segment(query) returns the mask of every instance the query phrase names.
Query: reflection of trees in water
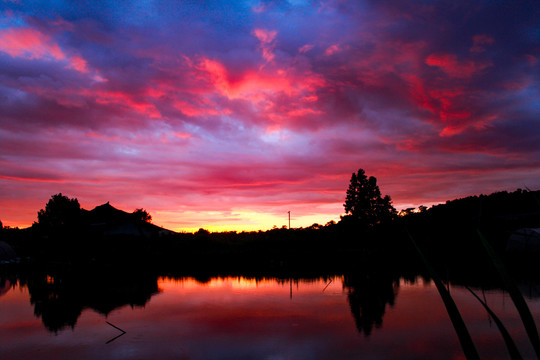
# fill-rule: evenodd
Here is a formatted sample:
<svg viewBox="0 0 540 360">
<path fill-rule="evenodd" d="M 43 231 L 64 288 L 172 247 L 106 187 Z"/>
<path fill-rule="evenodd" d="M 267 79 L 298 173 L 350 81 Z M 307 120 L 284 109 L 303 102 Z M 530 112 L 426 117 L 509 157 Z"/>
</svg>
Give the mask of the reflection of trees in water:
<svg viewBox="0 0 540 360">
<path fill-rule="evenodd" d="M 345 275 L 343 285 L 348 293 L 348 299 L 351 311 L 354 318 L 357 329 L 361 334 L 363 332 L 366 337 L 370 335 L 374 326 L 377 328 L 381 327 L 387 304 L 393 307 L 399 286 L 399 278 L 395 278 L 391 275 L 387 274 L 381 274 L 367 273 L 365 274 Z"/>
<path fill-rule="evenodd" d="M 11 289 L 16 287 L 17 281 L 17 280 L 15 276 L 6 276 L 3 274 L 1 275 L 0 276 L 0 297 L 4 295 L 11 290 Z"/>
<path fill-rule="evenodd" d="M 132 307 L 145 305 L 154 294 L 158 293 L 157 276 L 138 274 L 116 274 L 112 271 L 107 273 L 103 272 L 85 273 L 57 273 L 53 275 L 42 273 L 34 273 L 28 275 L 20 282 L 28 287 L 31 303 L 34 307 L 34 314 L 42 319 L 44 326 L 50 331 L 56 332 L 67 327 L 73 328 L 84 309 L 91 309 L 106 316 L 115 309 L 128 304 Z"/>
</svg>

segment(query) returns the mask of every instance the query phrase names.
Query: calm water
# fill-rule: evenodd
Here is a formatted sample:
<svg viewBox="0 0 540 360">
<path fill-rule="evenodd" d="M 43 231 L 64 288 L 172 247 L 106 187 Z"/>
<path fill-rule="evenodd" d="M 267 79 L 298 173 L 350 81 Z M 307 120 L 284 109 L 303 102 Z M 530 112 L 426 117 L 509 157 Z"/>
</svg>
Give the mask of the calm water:
<svg viewBox="0 0 540 360">
<path fill-rule="evenodd" d="M 441 299 L 434 285 L 421 280 L 381 279 L 338 277 L 310 280 L 289 280 L 234 278 L 215 278 L 203 283 L 191 278 L 163 278 L 145 279 L 142 283 L 113 281 L 99 291 L 89 278 L 70 285 L 57 283 L 66 281 L 45 274 L 38 279 L 5 280 L 0 293 L 0 358 L 5 359 L 356 359 L 463 359 L 464 355 Z M 507 351 L 496 326 L 476 299 L 464 288 L 456 286 L 450 289 L 482 359 L 508 359 Z M 504 323 L 514 339 L 524 358 L 535 358 L 518 315 L 508 295 L 497 290 L 485 291 L 474 289 L 488 304 Z M 527 295 L 526 299 L 538 325 L 540 321 L 540 300 Z M 537 288 L 531 287 L 523 290 L 528 295 L 533 294 Z M 124 335 L 106 322 L 125 330 Z"/>
</svg>

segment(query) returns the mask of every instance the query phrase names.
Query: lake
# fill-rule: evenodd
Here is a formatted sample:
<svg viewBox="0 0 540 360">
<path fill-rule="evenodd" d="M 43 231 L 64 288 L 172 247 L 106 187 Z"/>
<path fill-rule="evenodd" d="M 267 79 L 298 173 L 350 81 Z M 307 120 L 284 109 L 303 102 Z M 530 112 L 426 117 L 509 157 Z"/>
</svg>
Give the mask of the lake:
<svg viewBox="0 0 540 360">
<path fill-rule="evenodd" d="M 149 276 L 144 278 L 110 278 L 104 283 L 101 277 L 70 278 L 41 273 L 23 276 L 4 276 L 0 284 L 0 358 L 5 359 L 309 359 L 465 359 L 464 354 L 443 302 L 433 283 L 420 277 L 408 279 L 388 276 L 330 276 L 306 279 L 231 277 L 206 278 Z M 507 349 L 493 320 L 466 287 L 450 284 L 449 288 L 482 359 L 509 359 Z M 483 290 L 475 286 L 474 291 L 504 323 L 524 358 L 536 358 L 520 318 L 508 294 L 498 289 Z M 540 320 L 540 303 L 537 284 L 525 284 L 521 288 L 537 325 Z"/>
</svg>

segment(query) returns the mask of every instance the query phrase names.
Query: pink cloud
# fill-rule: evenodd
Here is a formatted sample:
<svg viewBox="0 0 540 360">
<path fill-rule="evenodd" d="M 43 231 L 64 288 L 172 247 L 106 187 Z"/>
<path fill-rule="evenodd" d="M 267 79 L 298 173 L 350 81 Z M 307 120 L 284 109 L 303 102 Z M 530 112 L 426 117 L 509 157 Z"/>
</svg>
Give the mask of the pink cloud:
<svg viewBox="0 0 540 360">
<path fill-rule="evenodd" d="M 277 34 L 276 30 L 255 29 L 254 34 L 258 39 L 261 43 L 260 47 L 262 52 L 263 57 L 268 63 L 274 59 L 274 55 L 273 50 L 274 52 L 275 45 L 274 41 Z"/>
<path fill-rule="evenodd" d="M 182 139 L 191 138 L 192 136 L 191 134 L 178 131 L 179 132 L 175 132 L 174 135 L 175 136 Z"/>
<path fill-rule="evenodd" d="M 299 48 L 298 52 L 302 54 L 309 52 L 310 50 L 314 48 L 314 45 L 308 44 L 306 44 Z"/>
<path fill-rule="evenodd" d="M 121 139 L 121 137 L 117 135 L 115 136 L 105 136 L 105 135 L 93 132 L 87 132 L 85 135 L 85 136 L 101 140 L 112 141 L 120 141 Z"/>
<path fill-rule="evenodd" d="M 209 107 L 204 107 L 198 106 L 186 101 L 182 100 L 174 100 L 174 106 L 184 114 L 191 117 L 194 117 L 206 115 L 218 115 L 219 113 L 215 108 Z"/>
<path fill-rule="evenodd" d="M 264 44 L 268 44 L 272 42 L 275 38 L 277 34 L 278 33 L 274 30 L 259 29 L 255 29 L 254 32 L 255 36 Z"/>
<path fill-rule="evenodd" d="M 340 51 L 341 50 L 339 45 L 337 44 L 335 44 L 330 46 L 325 50 L 325 54 L 326 56 L 330 56 Z"/>
<path fill-rule="evenodd" d="M 54 43 L 50 37 L 32 28 L 11 28 L 0 31 L 0 51 L 5 52 L 14 57 L 23 57 L 31 59 L 39 59 L 45 57 L 51 57 L 60 60 L 65 59 L 65 55 L 58 45 Z"/>
<path fill-rule="evenodd" d="M 307 102 L 316 102 L 318 99 L 319 98 L 315 95 L 309 95 L 311 96 L 306 96 L 301 98 L 300 100 Z"/>
<path fill-rule="evenodd" d="M 70 57 L 70 63 L 69 67 L 74 69 L 82 73 L 88 73 L 89 69 L 88 71 L 87 63 L 82 57 L 78 56 L 74 56 Z"/>
<path fill-rule="evenodd" d="M 292 110 L 287 113 L 287 115 L 293 117 L 311 115 L 318 114 L 322 114 L 323 112 L 319 110 L 315 110 L 310 108 L 297 108 L 299 109 Z"/>
<path fill-rule="evenodd" d="M 0 30 L 0 51 L 4 52 L 14 57 L 20 57 L 30 59 L 38 59 L 51 58 L 58 61 L 68 61 L 67 67 L 83 73 L 88 73 L 87 62 L 81 56 L 75 55 L 69 57 L 51 37 L 33 28 L 9 28 L 4 30 Z"/>
</svg>

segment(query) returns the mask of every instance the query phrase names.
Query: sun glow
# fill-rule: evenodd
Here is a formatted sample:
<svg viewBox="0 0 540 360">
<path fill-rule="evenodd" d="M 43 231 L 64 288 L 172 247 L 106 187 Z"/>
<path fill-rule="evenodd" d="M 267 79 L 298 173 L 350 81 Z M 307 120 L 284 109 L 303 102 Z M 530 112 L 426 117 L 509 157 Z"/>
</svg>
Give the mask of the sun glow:
<svg viewBox="0 0 540 360">
<path fill-rule="evenodd" d="M 214 212 L 199 212 L 167 213 L 165 218 L 154 215 L 154 222 L 174 231 L 192 233 L 196 232 L 201 228 L 211 232 L 228 232 L 233 231 L 240 232 L 244 231 L 248 232 L 261 230 L 264 231 L 274 228 L 289 227 L 289 222 L 288 211 L 286 207 L 282 207 L 283 209 L 281 213 L 272 213 L 248 211 L 235 211 L 228 213 Z M 340 203 L 326 209 L 320 209 L 320 213 L 301 215 L 308 212 L 308 209 L 291 210 L 291 228 L 308 227 L 315 223 L 323 225 L 330 221 L 339 221 L 339 217 L 342 206 Z M 198 225 L 189 226 L 190 223 Z"/>
</svg>

